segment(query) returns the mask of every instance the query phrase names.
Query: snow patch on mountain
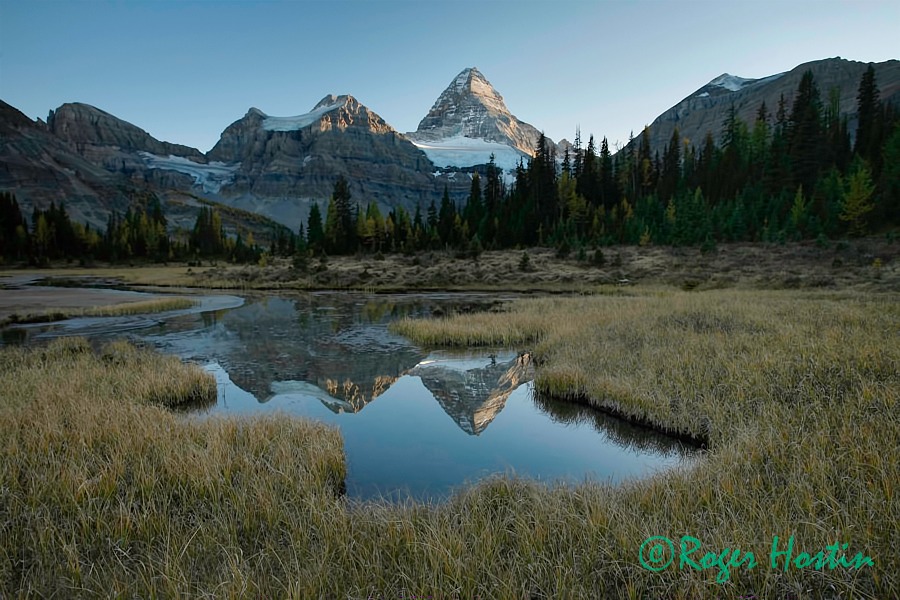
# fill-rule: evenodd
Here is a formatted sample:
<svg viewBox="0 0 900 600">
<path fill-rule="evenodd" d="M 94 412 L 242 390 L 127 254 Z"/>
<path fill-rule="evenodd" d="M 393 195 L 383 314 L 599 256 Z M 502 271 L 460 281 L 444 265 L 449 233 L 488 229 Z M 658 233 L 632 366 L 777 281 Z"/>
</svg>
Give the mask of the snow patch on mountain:
<svg viewBox="0 0 900 600">
<path fill-rule="evenodd" d="M 173 155 L 166 157 L 142 151 L 138 153 L 144 161 L 148 168 L 170 170 L 190 175 L 194 178 L 194 184 L 202 187 L 205 192 L 212 193 L 218 193 L 222 186 L 229 184 L 234 180 L 234 174 L 240 168 L 240 163 L 230 165 L 222 162 L 214 161 L 207 164 L 197 163 L 186 158 Z"/>
<path fill-rule="evenodd" d="M 786 73 L 781 73 L 760 79 L 751 79 L 735 76 L 725 73 L 714 79 L 706 85 L 720 87 L 733 92 L 739 91 L 749 86 L 774 81 Z"/>
<path fill-rule="evenodd" d="M 435 166 L 463 168 L 489 163 L 491 154 L 494 154 L 496 166 L 504 171 L 514 171 L 520 160 L 528 160 L 528 156 L 516 149 L 506 144 L 458 135 L 451 137 L 433 141 L 411 140 L 418 148 L 422 150 Z"/>
<path fill-rule="evenodd" d="M 304 128 L 316 122 L 324 115 L 344 105 L 342 101 L 317 107 L 308 113 L 295 116 L 285 117 L 274 117 L 266 115 L 262 123 L 263 130 L 280 132 L 295 131 Z"/>
<path fill-rule="evenodd" d="M 720 87 L 724 88 L 730 91 L 738 91 L 744 87 L 752 83 L 757 80 L 738 77 L 725 73 L 710 81 L 708 85 Z"/>
</svg>

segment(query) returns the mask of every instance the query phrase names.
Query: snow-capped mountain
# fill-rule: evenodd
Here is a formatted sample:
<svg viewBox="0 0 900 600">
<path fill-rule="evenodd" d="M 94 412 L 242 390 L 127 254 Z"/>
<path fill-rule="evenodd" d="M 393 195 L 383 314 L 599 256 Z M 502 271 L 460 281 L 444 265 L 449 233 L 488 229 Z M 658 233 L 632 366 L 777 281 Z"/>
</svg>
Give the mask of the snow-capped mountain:
<svg viewBox="0 0 900 600">
<path fill-rule="evenodd" d="M 224 166 L 241 165 L 234 173 L 233 181 L 221 188 L 222 201 L 246 210 L 258 212 L 296 229 L 306 215 L 312 201 L 327 202 L 337 178 L 342 175 L 349 182 L 353 200 L 365 205 L 373 200 L 386 210 L 401 205 L 412 211 L 418 205 L 426 206 L 438 193 L 432 174 L 433 167 L 424 154 L 373 111 L 349 95 L 327 95 L 308 112 L 293 116 L 271 116 L 256 108 L 249 109 L 247 113 L 224 130 L 219 141 L 206 156 Z"/>
<path fill-rule="evenodd" d="M 510 113 L 501 96 L 476 67 L 463 69 L 440 95 L 426 116 L 421 120 L 416 131 L 405 135 L 424 152 L 437 167 L 469 167 L 487 163 L 491 154 L 495 156 L 496 164 L 506 170 L 514 169 L 519 161 L 532 156 L 541 133 L 532 126 L 520 120 Z"/>
</svg>

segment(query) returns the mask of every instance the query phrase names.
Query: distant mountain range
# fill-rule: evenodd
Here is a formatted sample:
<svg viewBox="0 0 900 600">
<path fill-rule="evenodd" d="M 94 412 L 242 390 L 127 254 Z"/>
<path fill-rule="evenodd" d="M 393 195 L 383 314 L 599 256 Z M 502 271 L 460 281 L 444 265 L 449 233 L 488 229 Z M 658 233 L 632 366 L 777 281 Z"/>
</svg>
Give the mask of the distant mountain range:
<svg viewBox="0 0 900 600">
<path fill-rule="evenodd" d="M 157 140 L 140 128 L 92 106 L 79 103 L 66 103 L 50 113 L 46 122 L 31 119 L 0 100 L 0 191 L 13 191 L 26 212 L 63 200 L 74 219 L 103 227 L 111 210 L 121 211 L 153 193 L 161 199 L 172 226 L 190 227 L 201 204 L 210 201 L 265 217 L 295 229 L 305 220 L 312 202 L 326 203 L 338 176 L 350 181 L 353 203 L 377 202 L 385 212 L 401 205 L 411 212 L 439 200 L 445 186 L 458 201 L 468 193 L 471 172 L 494 156 L 496 164 L 507 171 L 530 157 L 541 134 L 538 129 L 510 114 L 500 94 L 475 67 L 457 74 L 413 132 L 400 133 L 351 95 L 327 95 L 307 113 L 285 117 L 271 116 L 254 107 L 226 128 L 214 148 L 205 154 L 194 148 Z M 726 113 L 733 104 L 740 118 L 751 122 L 763 100 L 773 114 L 782 94 L 789 103 L 803 72 L 811 69 L 826 103 L 835 89 L 841 114 L 848 116 L 854 131 L 857 87 L 867 64 L 834 58 L 801 65 L 788 72 L 754 80 L 722 74 L 656 118 L 648 128 L 652 148 L 661 151 L 677 125 L 681 137 L 698 146 L 708 131 L 718 140 Z M 894 102 L 900 95 L 900 62 L 895 60 L 874 64 L 883 101 Z"/>
</svg>

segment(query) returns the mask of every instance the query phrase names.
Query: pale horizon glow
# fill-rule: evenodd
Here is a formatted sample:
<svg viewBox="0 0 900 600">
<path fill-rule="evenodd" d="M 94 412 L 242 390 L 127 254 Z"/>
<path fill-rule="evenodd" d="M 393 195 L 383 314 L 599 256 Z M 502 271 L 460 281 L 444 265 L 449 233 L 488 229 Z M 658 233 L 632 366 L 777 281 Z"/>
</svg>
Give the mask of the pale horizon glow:
<svg viewBox="0 0 900 600">
<path fill-rule="evenodd" d="M 0 98 L 35 119 L 68 102 L 85 102 L 138 126 L 158 139 L 209 151 L 225 128 L 254 107 L 273 117 L 305 115 L 326 95 L 351 94 L 403 134 L 414 130 L 442 91 L 467 67 L 477 67 L 499 92 L 512 113 L 556 141 L 573 138 L 578 127 L 586 144 L 588 136 L 608 137 L 611 148 L 619 147 L 664 111 L 723 73 L 756 79 L 787 71 L 803 63 L 837 56 L 867 63 L 899 58 L 895 32 L 900 22 L 900 1 L 660 1 L 552 2 L 495 0 L 487 2 L 337 1 L 90 1 L 0 0 Z"/>
</svg>

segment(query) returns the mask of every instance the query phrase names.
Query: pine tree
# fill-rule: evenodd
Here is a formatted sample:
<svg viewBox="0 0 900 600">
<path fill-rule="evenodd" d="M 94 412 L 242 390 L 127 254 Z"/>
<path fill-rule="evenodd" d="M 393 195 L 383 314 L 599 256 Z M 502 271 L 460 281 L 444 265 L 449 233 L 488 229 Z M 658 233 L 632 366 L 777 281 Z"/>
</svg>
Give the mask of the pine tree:
<svg viewBox="0 0 900 600">
<path fill-rule="evenodd" d="M 470 232 L 476 233 L 484 216 L 484 206 L 482 200 L 481 178 L 477 172 L 472 175 L 470 191 L 464 211 L 464 221 L 468 226 Z"/>
<path fill-rule="evenodd" d="M 618 201 L 618 196 L 615 181 L 615 176 L 612 156 L 609 149 L 607 138 L 604 136 L 601 141 L 600 160 L 599 164 L 600 168 L 600 188 L 601 204 L 605 209 L 615 205 Z"/>
<path fill-rule="evenodd" d="M 789 150 L 795 185 L 802 185 L 806 189 L 813 189 L 823 163 L 822 158 L 822 150 L 824 143 L 822 123 L 822 109 L 818 87 L 816 86 L 812 72 L 808 70 L 803 75 L 797 91 L 790 118 L 789 135 Z"/>
<path fill-rule="evenodd" d="M 484 192 L 485 206 L 485 214 L 479 229 L 479 234 L 483 242 L 489 246 L 493 246 L 497 238 L 497 229 L 499 228 L 500 210 L 504 192 L 500 169 L 496 166 L 495 157 L 491 154 L 486 173 L 486 179 Z"/>
<path fill-rule="evenodd" d="M 438 221 L 438 232 L 441 243 L 445 246 L 455 244 L 453 233 L 456 214 L 456 207 L 451 201 L 447 187 L 445 186 L 440 206 Z"/>
<path fill-rule="evenodd" d="M 665 203 L 675 194 L 679 183 L 681 171 L 681 141 L 677 125 L 673 130 L 672 136 L 664 151 L 662 166 L 662 170 L 659 182 L 658 191 L 659 200 Z"/>
<path fill-rule="evenodd" d="M 881 201 L 878 208 L 879 216 L 887 223 L 894 225 L 900 225 L 900 122 L 898 122 L 885 144 L 883 152 L 883 169 L 880 177 Z"/>
<path fill-rule="evenodd" d="M 340 175 L 334 185 L 329 210 L 333 204 L 333 223 L 329 232 L 329 221 L 326 217 L 326 237 L 332 245 L 331 250 L 336 253 L 352 253 L 356 247 L 355 223 L 350 202 L 351 198 L 348 181 Z"/>
<path fill-rule="evenodd" d="M 860 79 L 857 98 L 858 104 L 858 125 L 856 133 L 856 139 L 854 150 L 862 158 L 871 161 L 874 154 L 878 153 L 879 142 L 876 127 L 878 118 L 881 111 L 880 95 L 876 80 L 874 66 L 870 63 Z"/>
<path fill-rule="evenodd" d="M 311 250 L 318 251 L 324 249 L 325 237 L 321 213 L 317 202 L 313 202 L 310 208 L 307 223 L 307 243 Z"/>
</svg>

